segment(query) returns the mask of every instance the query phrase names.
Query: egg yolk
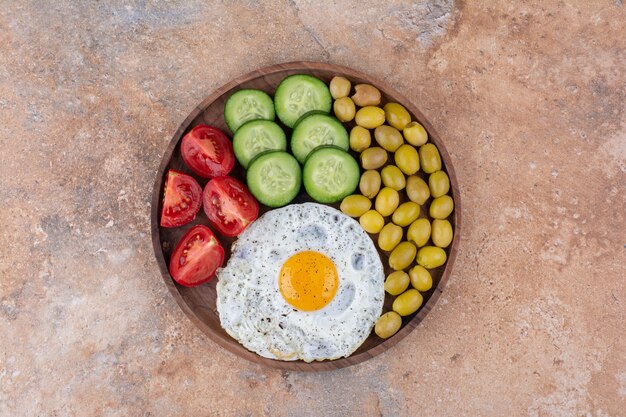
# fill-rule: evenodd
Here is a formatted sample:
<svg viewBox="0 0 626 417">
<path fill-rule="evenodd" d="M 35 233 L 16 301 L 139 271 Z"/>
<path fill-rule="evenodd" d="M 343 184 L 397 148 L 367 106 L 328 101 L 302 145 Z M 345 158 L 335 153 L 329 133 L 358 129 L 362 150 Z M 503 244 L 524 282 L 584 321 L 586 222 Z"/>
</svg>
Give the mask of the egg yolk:
<svg viewBox="0 0 626 417">
<path fill-rule="evenodd" d="M 338 283 L 338 275 L 334 264 L 329 258 L 319 252 L 311 251 L 303 251 L 292 256 L 284 263 L 279 276 L 279 287 L 282 295 L 289 304 L 301 311 L 312 311 L 321 309 L 331 301 L 337 291 Z"/>
</svg>

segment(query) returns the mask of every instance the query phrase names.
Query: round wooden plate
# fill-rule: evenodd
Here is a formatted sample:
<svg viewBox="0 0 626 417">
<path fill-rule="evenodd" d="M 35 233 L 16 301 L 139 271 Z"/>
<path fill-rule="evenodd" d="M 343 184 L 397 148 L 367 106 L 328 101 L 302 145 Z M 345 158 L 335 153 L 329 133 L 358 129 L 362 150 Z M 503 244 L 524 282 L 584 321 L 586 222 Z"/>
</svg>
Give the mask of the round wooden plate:
<svg viewBox="0 0 626 417">
<path fill-rule="evenodd" d="M 163 156 L 154 184 L 151 212 L 151 227 L 154 250 L 165 283 L 183 311 L 210 339 L 239 356 L 254 362 L 285 370 L 310 371 L 334 370 L 362 362 L 390 348 L 401 340 L 418 325 L 434 306 L 445 285 L 456 255 L 461 227 L 461 212 L 460 195 L 454 171 L 444 144 L 433 127 L 409 100 L 395 91 L 388 85 L 365 74 L 345 67 L 326 63 L 306 62 L 292 62 L 259 69 L 233 80 L 213 93 L 191 112 L 175 133 Z M 429 140 L 437 146 L 451 182 L 451 193 L 455 203 L 455 210 L 450 217 L 455 233 L 453 242 L 447 249 L 448 259 L 445 265 L 431 271 L 433 279 L 433 288 L 424 294 L 424 304 L 417 313 L 403 318 L 403 326 L 394 336 L 386 340 L 380 339 L 373 332 L 363 344 L 349 357 L 336 360 L 307 363 L 300 361 L 287 362 L 267 359 L 247 350 L 222 329 L 216 307 L 216 279 L 194 288 L 180 286 L 174 282 L 168 271 L 169 258 L 180 238 L 195 224 L 210 225 L 202 209 L 194 221 L 182 227 L 170 229 L 159 226 L 165 177 L 170 168 L 193 175 L 203 188 L 207 180 L 194 175 L 185 165 L 181 157 L 179 141 L 194 126 L 204 123 L 218 128 L 231 136 L 223 117 L 224 104 L 228 97 L 237 90 L 244 88 L 260 89 L 272 95 L 280 81 L 287 76 L 300 73 L 313 75 L 328 83 L 334 75 L 344 76 L 354 84 L 367 83 L 378 87 L 382 94 L 381 106 L 390 101 L 403 104 L 412 115 L 413 119 L 419 121 L 429 133 Z M 216 233 L 226 251 L 225 263 L 230 255 L 230 248 L 235 239 L 223 237 Z M 237 163 L 230 175 L 245 181 L 245 170 Z M 381 251 L 380 255 L 387 274 L 391 272 L 388 266 L 388 254 Z M 293 203 L 312 201 L 303 190 Z M 390 311 L 393 298 L 386 294 L 384 311 Z M 427 203 L 422 209 L 421 217 L 429 218 Z M 260 215 L 267 211 L 267 207 L 261 206 Z M 371 236 L 376 242 L 376 235 Z M 290 130 L 285 128 L 289 136 Z"/>
</svg>

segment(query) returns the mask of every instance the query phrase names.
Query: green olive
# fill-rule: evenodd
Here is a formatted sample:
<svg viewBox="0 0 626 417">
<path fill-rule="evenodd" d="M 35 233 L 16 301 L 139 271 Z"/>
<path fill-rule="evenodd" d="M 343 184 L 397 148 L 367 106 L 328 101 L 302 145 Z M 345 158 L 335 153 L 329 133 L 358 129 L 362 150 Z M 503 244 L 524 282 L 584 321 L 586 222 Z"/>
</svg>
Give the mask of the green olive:
<svg viewBox="0 0 626 417">
<path fill-rule="evenodd" d="M 349 139 L 350 148 L 357 152 L 361 152 L 368 148 L 371 144 L 371 135 L 370 131 L 360 126 L 356 126 L 351 129 Z"/>
<path fill-rule="evenodd" d="M 420 164 L 422 169 L 425 173 L 430 174 L 436 171 L 441 170 L 442 166 L 441 158 L 438 150 L 436 146 L 432 143 L 428 143 L 423 145 L 419 148 Z"/>
<path fill-rule="evenodd" d="M 374 132 L 374 136 L 376 141 L 381 147 L 390 152 L 395 152 L 404 142 L 402 135 L 398 130 L 393 127 L 387 125 L 377 126 Z"/>
<path fill-rule="evenodd" d="M 417 263 L 425 268 L 429 269 L 433 269 L 438 267 L 442 265 L 446 262 L 447 256 L 445 251 L 441 248 L 433 246 L 427 246 L 420 248 L 417 254 Z"/>
<path fill-rule="evenodd" d="M 398 206 L 399 202 L 399 195 L 397 191 L 389 187 L 384 187 L 378 194 L 375 201 L 375 208 L 378 213 L 385 217 L 390 216 L 395 210 Z"/>
<path fill-rule="evenodd" d="M 384 284 L 384 288 L 390 295 L 396 296 L 404 292 L 408 288 L 410 281 L 409 275 L 403 271 L 393 271 L 387 278 Z"/>
<path fill-rule="evenodd" d="M 372 203 L 368 198 L 362 195 L 354 194 L 355 195 L 350 195 L 344 198 L 340 206 L 341 211 L 349 216 L 354 217 L 360 217 L 371 208 Z"/>
<path fill-rule="evenodd" d="M 346 97 L 350 94 L 351 84 L 349 80 L 343 77 L 339 76 L 335 76 L 331 81 L 329 87 L 331 95 L 335 99 Z"/>
<path fill-rule="evenodd" d="M 388 156 L 386 151 L 379 147 L 373 147 L 365 149 L 361 154 L 360 157 L 362 167 L 367 170 L 373 169 L 377 169 L 384 165 L 387 161 Z"/>
<path fill-rule="evenodd" d="M 372 106 L 366 106 L 358 110 L 355 117 L 356 124 L 365 128 L 370 129 L 374 129 L 377 127 L 382 125 L 385 121 L 385 114 L 384 110 L 378 107 Z"/>
<path fill-rule="evenodd" d="M 435 198 L 439 197 L 448 193 L 450 187 L 450 183 L 448 175 L 443 171 L 437 171 L 429 175 L 429 186 L 431 195 Z"/>
<path fill-rule="evenodd" d="M 409 227 L 407 234 L 407 239 L 413 242 L 419 247 L 425 246 L 430 237 L 431 233 L 431 223 L 427 219 L 423 218 L 419 218 L 412 223 Z"/>
<path fill-rule="evenodd" d="M 406 268 L 414 261 L 417 251 L 415 245 L 410 242 L 407 241 L 399 243 L 391 253 L 389 257 L 389 265 L 392 269 L 397 270 L 401 270 Z"/>
<path fill-rule="evenodd" d="M 409 113 L 404 106 L 398 103 L 389 102 L 384 106 L 385 116 L 389 124 L 395 128 L 399 130 L 403 130 L 407 124 L 411 122 L 411 117 Z"/>
<path fill-rule="evenodd" d="M 404 227 L 408 226 L 414 222 L 419 216 L 420 212 L 420 207 L 418 204 L 411 201 L 401 203 L 392 215 L 392 220 L 396 225 Z"/>
<path fill-rule="evenodd" d="M 380 189 L 381 183 L 381 177 L 377 170 L 366 170 L 361 176 L 359 184 L 359 189 L 361 193 L 368 198 L 374 198 L 378 193 Z"/>
<path fill-rule="evenodd" d="M 362 228 L 367 232 L 373 234 L 378 234 L 384 225 L 384 219 L 381 214 L 374 210 L 369 210 L 362 215 L 359 219 L 359 222 Z"/>
<path fill-rule="evenodd" d="M 393 188 L 394 190 L 399 191 L 406 187 L 406 182 L 405 178 L 403 174 L 399 168 L 393 165 L 386 165 L 381 171 L 381 175 L 383 184 L 387 187 Z"/>
<path fill-rule="evenodd" d="M 381 94 L 379 90 L 375 87 L 369 84 L 358 84 L 354 86 L 355 94 L 351 97 L 355 104 L 361 107 L 370 106 L 376 106 L 380 104 L 381 98 Z"/>
<path fill-rule="evenodd" d="M 382 229 L 378 237 L 378 245 L 381 250 L 386 251 L 392 251 L 401 241 L 403 236 L 403 232 L 402 228 L 392 223 L 387 223 Z"/>
<path fill-rule="evenodd" d="M 439 247 L 444 248 L 448 247 L 452 241 L 453 237 L 453 229 L 451 223 L 447 220 L 433 219 L 432 226 L 431 237 L 434 244 Z"/>
<path fill-rule="evenodd" d="M 420 265 L 415 265 L 409 272 L 410 281 L 412 286 L 416 289 L 421 292 L 425 292 L 431 289 L 433 284 L 432 277 L 427 269 Z"/>
<path fill-rule="evenodd" d="M 341 122 L 348 122 L 354 119 L 356 111 L 356 107 L 353 101 L 348 97 L 341 97 L 343 98 L 336 99 L 334 103 L 333 108 L 335 115 Z"/>
<path fill-rule="evenodd" d="M 409 289 L 397 297 L 394 301 L 392 305 L 393 310 L 401 316 L 406 316 L 412 314 L 418 310 L 422 304 L 423 298 L 419 291 L 415 289 Z"/>
<path fill-rule="evenodd" d="M 452 212 L 454 208 L 454 203 L 452 198 L 448 195 L 444 195 L 436 198 L 431 202 L 429 213 L 430 211 L 430 216 L 434 219 L 446 219 Z"/>
<path fill-rule="evenodd" d="M 420 123 L 413 121 L 405 126 L 403 130 L 403 135 L 407 142 L 414 146 L 420 146 L 426 143 L 428 139 L 428 134 L 424 128 Z"/>
<path fill-rule="evenodd" d="M 399 314 L 394 311 L 390 311 L 382 315 L 377 321 L 374 329 L 377 336 L 383 339 L 386 339 L 394 335 L 400 328 L 402 324 L 402 320 Z"/>
<path fill-rule="evenodd" d="M 412 175 L 416 173 L 420 168 L 419 161 L 419 155 L 417 150 L 412 146 L 408 144 L 402 144 L 395 152 L 394 158 L 396 164 L 404 174 L 408 175 Z"/>
<path fill-rule="evenodd" d="M 415 175 L 407 177 L 406 191 L 408 198 L 412 201 L 418 204 L 423 205 L 427 201 L 430 196 L 430 190 L 428 185 L 422 178 Z"/>
</svg>

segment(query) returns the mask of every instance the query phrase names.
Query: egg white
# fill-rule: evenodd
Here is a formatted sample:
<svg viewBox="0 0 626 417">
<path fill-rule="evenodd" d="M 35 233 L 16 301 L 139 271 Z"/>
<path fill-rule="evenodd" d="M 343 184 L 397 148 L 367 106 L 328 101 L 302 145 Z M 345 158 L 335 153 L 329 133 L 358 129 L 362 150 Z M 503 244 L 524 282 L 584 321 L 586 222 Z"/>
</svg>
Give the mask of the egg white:
<svg viewBox="0 0 626 417">
<path fill-rule="evenodd" d="M 246 348 L 264 357 L 282 360 L 303 360 L 307 362 L 349 356 L 366 340 L 382 310 L 384 299 L 384 271 L 380 258 L 372 241 L 356 221 L 333 208 L 315 203 L 304 203 L 285 207 L 267 212 L 245 230 L 233 246 L 230 261 L 217 273 L 217 307 L 222 327 Z M 338 273 L 338 289 L 332 301 L 322 309 L 308 312 L 298 310 L 286 302 L 279 290 L 279 273 L 285 261 L 298 252 L 308 250 L 320 252 L 332 260 Z"/>
</svg>

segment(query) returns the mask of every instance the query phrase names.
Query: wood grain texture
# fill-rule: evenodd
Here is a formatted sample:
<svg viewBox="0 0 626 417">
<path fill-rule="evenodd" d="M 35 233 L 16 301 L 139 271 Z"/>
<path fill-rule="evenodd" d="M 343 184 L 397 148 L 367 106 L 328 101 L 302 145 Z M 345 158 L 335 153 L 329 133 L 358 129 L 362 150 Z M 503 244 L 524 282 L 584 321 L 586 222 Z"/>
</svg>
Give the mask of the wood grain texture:
<svg viewBox="0 0 626 417">
<path fill-rule="evenodd" d="M 432 309 L 444 288 L 458 250 L 461 227 L 461 204 L 457 178 L 444 144 L 434 128 L 411 102 L 388 85 L 365 74 L 345 67 L 332 64 L 301 61 L 275 65 L 257 70 L 237 78 L 215 91 L 194 109 L 178 128 L 163 155 L 154 184 L 151 211 L 151 230 L 155 255 L 165 283 L 179 305 L 188 317 L 213 341 L 237 355 L 253 362 L 280 369 L 302 371 L 324 371 L 338 369 L 359 363 L 380 354 L 396 344 L 414 329 Z M 197 287 L 188 288 L 177 285 L 172 279 L 168 271 L 170 253 L 184 233 L 195 224 L 209 224 L 202 209 L 194 221 L 182 227 L 173 229 L 160 228 L 159 224 L 165 175 L 169 169 L 176 169 L 194 176 L 203 187 L 207 180 L 196 176 L 186 167 L 181 158 L 179 142 L 190 129 L 199 124 L 203 123 L 217 127 L 230 135 L 223 117 L 224 102 L 231 94 L 242 88 L 256 88 L 273 95 L 276 87 L 285 76 L 300 73 L 312 74 L 328 83 L 333 76 L 340 75 L 346 77 L 354 84 L 368 83 L 380 88 L 382 95 L 382 104 L 392 101 L 403 104 L 415 120 L 419 121 L 429 133 L 429 140 L 439 148 L 445 170 L 450 178 L 451 186 L 450 192 L 454 199 L 455 209 L 450 219 L 455 231 L 453 243 L 446 249 L 448 259 L 445 265 L 431 271 L 434 287 L 424 295 L 424 304 L 417 313 L 403 318 L 403 327 L 391 339 L 383 340 L 372 333 L 359 349 L 349 357 L 336 360 L 307 363 L 300 361 L 287 362 L 267 359 L 247 350 L 221 328 L 215 304 L 216 298 L 215 286 L 217 279 Z M 226 251 L 226 261 L 230 255 L 230 246 L 235 239 L 218 236 Z M 236 164 L 231 175 L 243 181 L 245 172 L 242 167 Z M 387 264 L 387 253 L 379 252 L 387 275 L 390 271 Z M 303 190 L 295 202 L 312 201 Z M 384 311 L 389 311 L 393 298 L 386 294 Z M 422 209 L 421 216 L 429 218 L 426 204 Z M 261 206 L 261 214 L 269 209 Z"/>
</svg>

